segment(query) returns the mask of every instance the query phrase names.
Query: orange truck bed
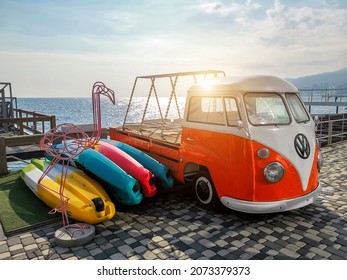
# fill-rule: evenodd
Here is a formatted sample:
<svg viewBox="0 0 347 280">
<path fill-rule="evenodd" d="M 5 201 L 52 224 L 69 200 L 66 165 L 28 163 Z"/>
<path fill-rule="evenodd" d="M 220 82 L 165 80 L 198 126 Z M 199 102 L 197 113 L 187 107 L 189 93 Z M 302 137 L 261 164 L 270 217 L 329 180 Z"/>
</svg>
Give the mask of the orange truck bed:
<svg viewBox="0 0 347 280">
<path fill-rule="evenodd" d="M 172 122 L 165 123 L 160 120 L 150 120 L 152 121 L 147 121 L 141 124 L 127 124 L 126 126 L 114 127 L 110 127 L 110 138 L 133 146 L 145 152 L 168 167 L 171 171 L 174 178 L 179 181 L 184 180 L 178 174 L 179 151 L 181 144 L 181 134 L 182 130 L 181 125 L 181 121 L 177 120 Z"/>
</svg>

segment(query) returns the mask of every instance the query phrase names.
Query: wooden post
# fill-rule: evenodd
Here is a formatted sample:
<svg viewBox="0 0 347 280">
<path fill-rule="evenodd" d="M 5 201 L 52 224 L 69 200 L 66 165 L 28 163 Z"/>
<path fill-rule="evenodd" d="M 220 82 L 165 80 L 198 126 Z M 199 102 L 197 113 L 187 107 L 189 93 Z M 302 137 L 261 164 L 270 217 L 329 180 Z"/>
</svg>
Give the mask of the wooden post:
<svg viewBox="0 0 347 280">
<path fill-rule="evenodd" d="M 23 128 L 24 125 L 22 121 L 20 123 L 20 135 L 24 135 L 24 126 Z M 19 113 L 19 117 L 21 120 L 22 116 L 22 112 L 20 109 Z"/>
<path fill-rule="evenodd" d="M 8 173 L 7 165 L 6 150 L 6 146 L 5 137 L 0 137 L 0 175 L 4 175 Z"/>
<path fill-rule="evenodd" d="M 56 119 L 55 115 L 54 115 L 50 117 L 50 127 L 51 125 L 50 129 L 54 129 L 52 128 L 56 127 Z"/>
</svg>

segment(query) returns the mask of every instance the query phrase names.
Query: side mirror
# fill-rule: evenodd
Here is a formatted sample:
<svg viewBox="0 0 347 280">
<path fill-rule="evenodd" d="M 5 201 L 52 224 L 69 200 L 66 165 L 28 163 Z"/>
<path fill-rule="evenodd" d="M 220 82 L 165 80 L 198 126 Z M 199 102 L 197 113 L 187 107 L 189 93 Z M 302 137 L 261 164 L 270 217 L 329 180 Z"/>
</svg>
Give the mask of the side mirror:
<svg viewBox="0 0 347 280">
<path fill-rule="evenodd" d="M 314 116 L 314 122 L 317 124 L 318 123 L 320 119 L 319 120 L 319 116 L 315 115 L 317 116 Z"/>
<path fill-rule="evenodd" d="M 238 120 L 237 123 L 237 128 L 240 129 L 244 128 L 244 125 L 242 121 L 240 120 Z"/>
</svg>

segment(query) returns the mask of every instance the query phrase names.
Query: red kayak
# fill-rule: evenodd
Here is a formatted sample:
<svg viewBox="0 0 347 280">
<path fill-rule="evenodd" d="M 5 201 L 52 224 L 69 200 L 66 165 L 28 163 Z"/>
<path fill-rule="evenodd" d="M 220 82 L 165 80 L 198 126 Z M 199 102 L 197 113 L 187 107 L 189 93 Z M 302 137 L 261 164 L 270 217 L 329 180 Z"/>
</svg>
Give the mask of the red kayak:
<svg viewBox="0 0 347 280">
<path fill-rule="evenodd" d="M 156 195 L 157 191 L 155 184 L 155 178 L 153 174 L 136 160 L 120 149 L 108 143 L 101 141 L 100 140 L 96 146 L 95 145 L 95 150 L 105 156 L 116 164 L 127 173 L 134 178 L 140 182 L 141 186 L 141 191 L 144 197 L 152 197 Z"/>
</svg>

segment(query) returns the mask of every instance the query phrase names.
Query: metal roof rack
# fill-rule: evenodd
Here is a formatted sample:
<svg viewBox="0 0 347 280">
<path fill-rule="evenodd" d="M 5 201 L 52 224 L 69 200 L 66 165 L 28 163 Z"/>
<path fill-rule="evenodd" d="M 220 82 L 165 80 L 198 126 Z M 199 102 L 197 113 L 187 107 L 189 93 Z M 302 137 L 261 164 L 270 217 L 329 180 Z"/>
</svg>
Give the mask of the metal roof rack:
<svg viewBox="0 0 347 280">
<path fill-rule="evenodd" d="M 150 88 L 144 109 L 141 120 L 141 124 L 144 123 L 150 99 L 154 93 L 154 95 L 160 116 L 160 118 L 163 125 L 166 122 L 171 106 L 172 99 L 174 99 L 176 107 L 178 118 L 182 120 L 182 116 L 178 104 L 176 90 L 177 82 L 179 77 L 192 77 L 195 84 L 198 77 L 202 77 L 202 79 L 206 79 L 210 77 L 214 78 L 219 77 L 226 77 L 225 72 L 220 70 L 207 70 L 205 71 L 198 71 L 182 72 L 162 74 L 151 75 L 139 76 L 135 79 L 130 98 L 123 123 L 123 128 L 127 121 L 128 115 L 130 110 L 133 99 L 136 86 L 139 79 L 147 79 L 151 80 Z M 164 114 L 159 102 L 157 89 L 155 83 L 157 79 L 164 79 L 167 78 L 170 80 L 171 88 L 171 92 L 169 97 L 168 104 L 165 114 Z"/>
</svg>

